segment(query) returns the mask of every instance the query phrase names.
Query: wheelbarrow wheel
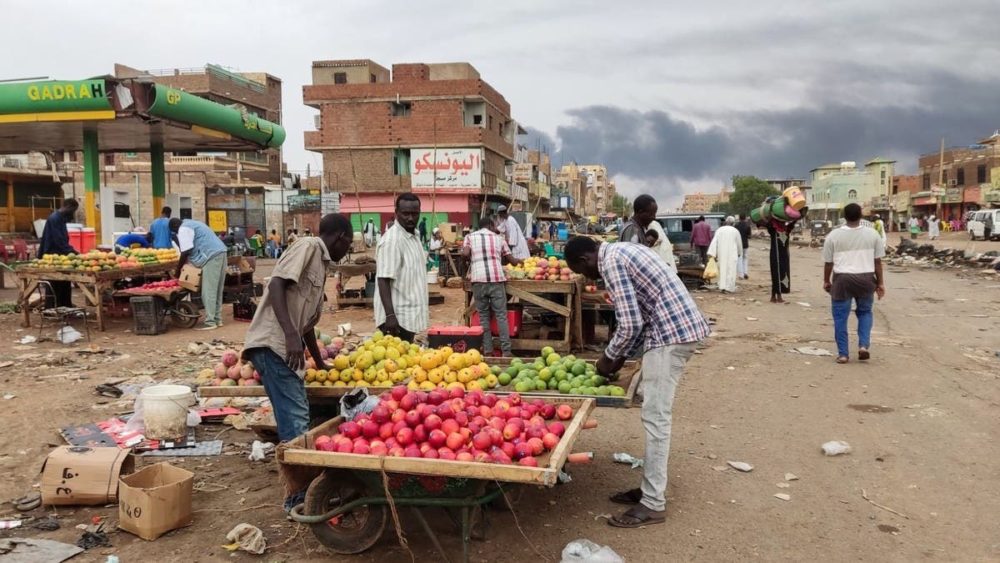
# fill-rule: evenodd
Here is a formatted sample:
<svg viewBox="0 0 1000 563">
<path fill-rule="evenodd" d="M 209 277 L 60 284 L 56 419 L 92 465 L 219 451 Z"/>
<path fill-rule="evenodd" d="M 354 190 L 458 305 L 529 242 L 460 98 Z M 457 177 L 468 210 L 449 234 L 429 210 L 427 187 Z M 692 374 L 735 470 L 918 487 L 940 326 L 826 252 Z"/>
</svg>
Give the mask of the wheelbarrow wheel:
<svg viewBox="0 0 1000 563">
<path fill-rule="evenodd" d="M 193 328 L 197 323 L 200 316 L 200 312 L 197 306 L 190 301 L 179 301 L 175 304 L 174 309 L 171 313 L 171 323 L 179 328 Z"/>
<path fill-rule="evenodd" d="M 387 509 L 384 504 L 362 506 L 324 522 L 310 525 L 315 536 L 327 549 L 339 554 L 357 554 L 369 549 L 380 539 L 387 522 Z M 327 470 L 313 481 L 306 492 L 304 514 L 314 515 L 322 514 L 359 498 L 370 496 L 365 485 L 350 471 Z"/>
</svg>

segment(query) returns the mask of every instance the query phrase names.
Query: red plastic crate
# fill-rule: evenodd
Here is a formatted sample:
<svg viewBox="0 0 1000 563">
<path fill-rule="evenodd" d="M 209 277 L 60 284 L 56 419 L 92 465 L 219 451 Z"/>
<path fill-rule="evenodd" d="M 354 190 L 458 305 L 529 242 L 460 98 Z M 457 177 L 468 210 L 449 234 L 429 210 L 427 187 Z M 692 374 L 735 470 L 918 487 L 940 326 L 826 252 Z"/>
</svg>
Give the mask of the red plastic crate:
<svg viewBox="0 0 1000 563">
<path fill-rule="evenodd" d="M 482 346 L 482 337 L 483 331 L 481 327 L 477 326 L 473 327 L 457 326 L 452 325 L 450 326 L 436 326 L 428 328 L 428 343 L 430 347 L 435 348 L 443 346 L 449 346 L 457 352 L 464 352 L 473 348 L 480 349 Z"/>
<path fill-rule="evenodd" d="M 519 308 L 509 308 L 507 312 L 509 331 L 509 336 L 513 338 L 517 337 L 523 321 L 523 311 Z M 480 318 L 478 312 L 474 311 L 470 318 L 470 324 L 472 327 L 481 328 L 480 323 Z M 490 322 L 491 332 L 493 336 L 499 336 L 499 331 L 496 318 L 491 318 Z"/>
</svg>

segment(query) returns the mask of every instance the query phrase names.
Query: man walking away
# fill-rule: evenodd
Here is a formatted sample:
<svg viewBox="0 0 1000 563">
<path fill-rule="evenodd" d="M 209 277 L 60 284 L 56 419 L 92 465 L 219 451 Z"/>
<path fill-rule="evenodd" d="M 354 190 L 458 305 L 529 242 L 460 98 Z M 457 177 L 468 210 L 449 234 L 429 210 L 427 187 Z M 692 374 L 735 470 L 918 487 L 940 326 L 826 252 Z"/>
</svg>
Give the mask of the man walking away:
<svg viewBox="0 0 1000 563">
<path fill-rule="evenodd" d="M 887 239 L 887 234 L 885 224 L 880 215 L 876 215 L 874 218 L 874 225 L 873 227 L 880 236 L 884 245 L 886 245 Z"/>
<path fill-rule="evenodd" d="M 151 223 L 149 232 L 152 237 L 152 247 L 158 249 L 170 249 L 173 245 L 174 237 L 169 226 L 170 217 L 172 213 L 172 209 L 166 205 L 161 211 L 161 216 Z"/>
<path fill-rule="evenodd" d="M 708 256 L 715 258 L 718 264 L 719 273 L 718 284 L 720 291 L 733 293 L 736 289 L 736 283 L 738 267 L 743 252 L 742 239 L 738 230 L 734 227 L 735 217 L 730 216 L 725 219 L 725 224 L 717 230 L 707 251 Z"/>
<path fill-rule="evenodd" d="M 749 279 L 748 272 L 748 255 L 749 241 L 752 234 L 752 224 L 744 214 L 739 214 L 739 221 L 734 225 L 741 235 L 742 243 L 742 253 L 738 262 L 737 277 L 745 280 Z"/>
<path fill-rule="evenodd" d="M 426 217 L 421 218 L 418 226 L 418 230 L 421 243 L 424 244 L 427 242 L 427 226 Z"/>
<path fill-rule="evenodd" d="M 869 360 L 870 338 L 873 321 L 872 309 L 876 293 L 881 300 L 885 293 L 881 258 L 885 255 L 883 239 L 873 230 L 860 225 L 862 211 L 860 205 L 851 203 L 844 207 L 844 214 L 847 224 L 833 231 L 826 237 L 823 248 L 824 270 L 824 288 L 831 296 L 836 341 L 838 349 L 837 363 L 847 363 L 849 359 L 848 321 L 853 300 L 856 305 L 856 314 L 858 321 L 858 360 Z"/>
<path fill-rule="evenodd" d="M 420 200 L 414 193 L 404 193 L 397 197 L 395 204 L 395 219 L 376 245 L 376 263 L 375 324 L 385 333 L 412 342 L 415 334 L 426 330 L 429 320 L 429 301 L 426 272 L 427 255 L 416 231 L 420 210 Z"/>
<path fill-rule="evenodd" d="M 320 371 L 329 369 L 323 362 L 316 338 L 315 328 L 321 317 L 324 300 L 324 291 L 328 265 L 343 258 L 349 250 L 353 237 L 350 221 L 341 214 L 328 214 L 320 221 L 318 237 L 305 238 L 278 259 L 246 336 L 243 359 L 250 362 L 259 374 L 274 411 L 279 440 L 286 442 L 307 432 L 309 420 L 309 409 L 303 379 L 298 375 L 305 367 L 304 349 L 308 350 Z M 286 511 L 302 501 L 302 495 L 293 490 L 285 503 Z"/>
<path fill-rule="evenodd" d="M 64 200 L 61 207 L 50 214 L 46 221 L 39 244 L 37 257 L 40 258 L 47 254 L 65 255 L 78 254 L 77 250 L 70 245 L 69 241 L 67 224 L 74 220 L 79 204 L 76 199 L 69 198 Z M 64 307 L 73 307 L 72 298 L 72 284 L 68 281 L 48 281 L 52 289 L 52 295 L 45 294 L 45 308 Z"/>
<path fill-rule="evenodd" d="M 698 251 L 702 265 L 707 263 L 708 248 L 711 243 L 712 237 L 712 232 L 710 227 L 703 216 L 699 216 L 692 227 L 691 240 L 692 247 Z"/>
<path fill-rule="evenodd" d="M 612 495 L 611 501 L 634 506 L 609 520 L 611 526 L 634 528 L 665 521 L 668 462 L 672 423 L 672 406 L 676 389 L 686 363 L 694 353 L 698 343 L 710 333 L 708 324 L 680 279 L 653 251 L 641 245 L 600 243 L 587 237 L 574 237 L 565 246 L 565 257 L 571 269 L 592 279 L 603 278 L 615 309 L 618 327 L 595 367 L 603 377 L 619 370 L 634 349 L 644 344 L 643 369 L 643 403 L 641 413 L 646 439 L 641 487 Z"/>
<path fill-rule="evenodd" d="M 493 346 L 490 319 L 492 313 L 497 320 L 501 351 L 504 356 L 512 356 L 507 315 L 507 297 L 505 284 L 506 280 L 502 262 L 505 260 L 516 265 L 523 261 L 513 257 L 507 244 L 499 234 L 499 224 L 501 220 L 497 215 L 483 220 L 483 227 L 464 239 L 462 252 L 469 265 L 469 277 L 472 284 L 472 292 L 483 330 L 483 355 L 493 355 Z"/>
<path fill-rule="evenodd" d="M 513 256 L 519 260 L 523 260 L 530 257 L 530 253 L 524 233 L 522 229 L 514 217 L 509 215 L 507 206 L 502 205 L 498 207 L 498 214 L 502 221 L 499 225 L 499 232 L 504 235 Z"/>
<path fill-rule="evenodd" d="M 789 249 L 790 235 L 795 225 L 795 221 L 788 223 L 778 223 L 772 220 L 766 227 L 770 238 L 769 261 L 771 280 L 771 292 L 770 303 L 784 303 L 782 295 L 790 292 L 790 258 Z"/>
<path fill-rule="evenodd" d="M 169 222 L 170 231 L 177 237 L 181 254 L 175 277 L 179 277 L 181 270 L 186 263 L 190 262 L 193 266 L 201 269 L 201 296 L 206 315 L 204 326 L 198 330 L 213 330 L 222 326 L 221 313 L 227 263 L 227 246 L 206 224 L 189 219 L 172 218 Z"/>
</svg>

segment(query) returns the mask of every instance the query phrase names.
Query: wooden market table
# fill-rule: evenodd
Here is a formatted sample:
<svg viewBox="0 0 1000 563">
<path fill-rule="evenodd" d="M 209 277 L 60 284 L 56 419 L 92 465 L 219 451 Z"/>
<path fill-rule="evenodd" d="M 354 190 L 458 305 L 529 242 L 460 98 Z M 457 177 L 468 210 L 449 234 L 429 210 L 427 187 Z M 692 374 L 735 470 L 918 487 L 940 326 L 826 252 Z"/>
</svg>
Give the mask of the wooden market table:
<svg viewBox="0 0 1000 563">
<path fill-rule="evenodd" d="M 581 296 L 583 292 L 584 283 L 581 277 L 573 280 L 559 281 L 509 280 L 505 284 L 508 297 L 518 299 L 524 304 L 540 308 L 558 315 L 564 319 L 563 335 L 561 339 L 545 339 L 511 338 L 512 349 L 538 351 L 547 346 L 561 353 L 583 348 L 582 309 Z M 475 309 L 471 282 L 466 280 L 463 285 L 466 295 L 466 305 L 463 318 L 467 326 Z M 563 298 L 564 303 L 560 303 L 549 298 L 550 293 Z"/>
<path fill-rule="evenodd" d="M 347 286 L 349 280 L 354 277 L 361 276 L 366 276 L 376 271 L 376 263 L 374 261 L 360 264 L 335 264 L 328 267 L 329 272 L 340 275 L 340 289 L 338 292 L 336 305 L 338 309 L 347 306 L 372 306 L 374 302 L 372 297 L 364 297 L 364 289 L 361 290 L 361 297 L 345 297 L 343 293 Z"/>
<path fill-rule="evenodd" d="M 27 305 L 31 294 L 37 290 L 40 281 L 64 281 L 69 282 L 83 293 L 88 305 L 95 308 L 99 331 L 105 331 L 103 295 L 112 291 L 114 282 L 128 278 L 162 277 L 174 273 L 177 268 L 177 261 L 134 268 L 105 270 L 97 272 L 77 271 L 66 271 L 21 267 L 16 270 L 19 289 L 19 301 L 22 305 L 22 327 L 27 328 L 31 326 L 30 309 Z"/>
</svg>

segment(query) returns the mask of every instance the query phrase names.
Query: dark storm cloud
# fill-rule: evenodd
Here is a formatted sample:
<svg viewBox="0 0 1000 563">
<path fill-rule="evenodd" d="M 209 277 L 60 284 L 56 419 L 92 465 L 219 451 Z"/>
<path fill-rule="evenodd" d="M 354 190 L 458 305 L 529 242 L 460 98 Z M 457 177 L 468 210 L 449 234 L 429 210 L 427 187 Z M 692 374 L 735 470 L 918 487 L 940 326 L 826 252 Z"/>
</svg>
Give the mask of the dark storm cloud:
<svg viewBox="0 0 1000 563">
<path fill-rule="evenodd" d="M 680 182 L 708 178 L 723 180 L 737 173 L 773 177 L 807 177 L 809 169 L 828 162 L 868 159 L 877 156 L 897 159 L 901 172 L 914 172 L 918 155 L 935 151 L 942 136 L 949 145 L 967 145 L 991 134 L 1000 126 L 1000 107 L 994 94 L 1000 90 L 1000 78 L 969 79 L 948 73 L 926 73 L 916 78 L 900 72 L 879 74 L 899 88 L 898 104 L 863 104 L 864 97 L 855 90 L 867 81 L 846 70 L 838 83 L 854 92 L 853 97 L 834 86 L 824 92 L 833 99 L 815 101 L 811 106 L 791 109 L 746 111 L 708 116 L 717 124 L 706 129 L 662 111 L 641 112 L 609 106 L 594 106 L 570 110 L 571 123 L 557 128 L 555 140 L 537 131 L 531 136 L 549 146 L 559 145 L 553 161 L 600 162 L 606 164 L 612 174 L 623 174 L 646 185 L 660 186 L 661 195 L 677 195 Z M 850 99 L 855 103 L 842 103 L 839 98 Z M 872 69 L 863 70 L 870 79 Z"/>
</svg>

